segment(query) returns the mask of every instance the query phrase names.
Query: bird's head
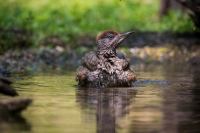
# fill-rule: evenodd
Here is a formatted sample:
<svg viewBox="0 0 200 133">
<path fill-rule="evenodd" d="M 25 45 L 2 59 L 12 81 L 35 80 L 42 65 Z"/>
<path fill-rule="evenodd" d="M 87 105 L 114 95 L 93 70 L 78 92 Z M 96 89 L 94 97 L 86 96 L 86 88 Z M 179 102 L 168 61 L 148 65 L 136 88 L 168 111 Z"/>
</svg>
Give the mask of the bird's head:
<svg viewBox="0 0 200 133">
<path fill-rule="evenodd" d="M 121 34 L 119 32 L 112 30 L 107 30 L 103 32 L 96 37 L 97 49 L 100 50 L 115 50 L 119 45 L 129 34 L 133 33 L 133 31 L 128 32 Z"/>
</svg>

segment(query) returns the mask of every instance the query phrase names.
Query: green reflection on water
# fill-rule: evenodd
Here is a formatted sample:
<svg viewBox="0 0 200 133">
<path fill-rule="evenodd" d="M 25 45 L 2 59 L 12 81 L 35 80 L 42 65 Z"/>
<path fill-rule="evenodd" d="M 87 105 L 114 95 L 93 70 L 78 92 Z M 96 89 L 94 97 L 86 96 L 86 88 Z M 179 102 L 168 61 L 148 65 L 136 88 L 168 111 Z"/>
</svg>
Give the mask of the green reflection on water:
<svg viewBox="0 0 200 133">
<path fill-rule="evenodd" d="M 77 132 L 86 133 L 103 132 L 129 132 L 129 126 L 131 122 L 131 118 L 141 121 L 146 122 L 157 121 L 159 124 L 162 115 L 157 108 L 152 110 L 146 110 L 141 113 L 136 110 L 140 109 L 149 104 L 149 102 L 155 102 L 155 106 L 159 106 L 161 99 L 160 97 L 151 97 L 152 92 L 161 93 L 153 88 L 146 89 L 120 88 L 112 88 L 101 90 L 78 90 L 73 86 L 77 84 L 75 81 L 75 72 L 70 73 L 46 73 L 34 74 L 30 77 L 24 76 L 24 80 L 16 81 L 15 86 L 21 96 L 33 98 L 34 100 L 33 104 L 22 114 L 28 121 L 31 125 L 31 132 L 70 132 L 68 133 Z M 133 98 L 136 103 L 131 105 Z M 130 112 L 128 111 L 132 108 L 137 108 L 135 109 Z M 136 93 L 140 94 L 135 97 Z M 129 113 L 128 117 L 126 113 Z M 141 115 L 146 117 L 140 117 Z M 140 100 L 142 97 L 142 101 Z"/>
<path fill-rule="evenodd" d="M 33 105 L 29 107 L 28 110 L 23 113 L 23 116 L 27 118 L 32 127 L 31 132 L 43 133 L 50 132 L 70 132 L 68 133 L 76 132 L 76 133 L 80 132 L 84 133 L 85 132 L 95 132 L 96 130 L 95 119 L 95 115 L 90 115 L 91 121 L 84 122 L 81 118 L 81 108 L 77 105 L 75 96 L 75 92 L 76 88 L 74 86 L 76 83 L 74 77 L 75 73 L 55 74 L 49 73 L 45 73 L 41 74 L 36 74 L 30 78 L 26 79 L 24 76 L 24 80 L 19 81 L 14 85 L 18 87 L 18 91 L 21 96 L 28 97 L 34 99 Z"/>
<path fill-rule="evenodd" d="M 199 111 L 194 111 L 199 109 L 198 86 L 199 86 L 199 69 L 194 71 L 185 67 L 182 69 L 168 66 L 166 67 L 148 67 L 142 68 L 140 65 L 139 69 L 135 68 L 139 80 L 145 79 L 152 80 L 157 80 L 172 81 L 174 83 L 166 86 L 152 85 L 138 87 L 124 88 L 90 89 L 80 88 L 78 89 L 73 86 L 77 84 L 75 81 L 75 71 L 69 72 L 61 71 L 57 72 L 53 71 L 40 73 L 33 73 L 17 76 L 24 79 L 22 81 L 14 77 L 14 85 L 21 97 L 28 97 L 34 100 L 32 105 L 25 111 L 23 113 L 20 119 L 11 117 L 6 119 L 6 121 L 0 119 L 0 132 L 13 132 L 18 133 L 25 132 L 29 133 L 33 132 L 38 133 L 53 133 L 57 132 L 66 133 L 109 133 L 127 133 L 142 132 L 146 133 L 153 132 L 177 132 L 189 124 L 185 122 L 195 121 L 195 123 L 190 123 L 191 127 L 200 124 L 199 118 L 194 116 L 199 116 Z M 192 129 L 187 126 L 187 130 L 189 131 Z"/>
</svg>

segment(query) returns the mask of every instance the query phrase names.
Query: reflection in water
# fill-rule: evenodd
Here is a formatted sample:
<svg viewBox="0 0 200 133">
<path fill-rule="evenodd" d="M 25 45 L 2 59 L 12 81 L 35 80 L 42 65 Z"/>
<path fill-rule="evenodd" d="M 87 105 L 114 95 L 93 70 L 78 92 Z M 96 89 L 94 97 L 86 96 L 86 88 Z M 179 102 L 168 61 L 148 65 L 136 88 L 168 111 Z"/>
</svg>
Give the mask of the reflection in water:
<svg viewBox="0 0 200 133">
<path fill-rule="evenodd" d="M 125 114 L 129 113 L 129 110 L 132 99 L 136 94 L 136 91 L 132 89 L 122 88 L 112 88 L 99 90 L 95 89 L 87 89 L 81 88 L 83 89 L 78 89 L 76 94 L 77 102 L 78 102 L 83 105 L 86 104 L 87 104 L 96 111 L 97 131 L 99 133 L 115 133 L 117 128 L 121 127 L 115 122 L 119 119 L 122 118 Z"/>
<path fill-rule="evenodd" d="M 22 114 L 11 114 L 7 112 L 0 112 L 0 132 L 2 132 L 0 133 L 13 131 L 18 132 L 31 131 L 31 125 L 27 122 L 25 118 L 22 118 L 24 117 L 20 115 Z"/>
<path fill-rule="evenodd" d="M 167 133 L 169 132 L 172 133 L 199 133 L 200 131 L 200 107 L 199 109 L 200 101 L 199 93 L 200 91 L 200 69 L 193 66 L 194 67 L 186 66 L 180 68 L 178 67 L 164 69 L 169 73 L 166 77 L 168 80 L 177 85 L 173 86 L 169 86 L 171 87 L 163 90 L 163 111 L 164 117 L 163 124 L 164 122 L 164 127 L 163 131 Z"/>
<path fill-rule="evenodd" d="M 140 80 L 151 79 L 150 81 L 154 81 L 156 79 L 165 79 L 162 81 L 169 81 L 170 83 L 164 86 L 159 84 L 146 84 L 139 86 L 127 89 L 123 88 L 115 88 L 102 90 L 92 89 L 85 89 L 81 88 L 76 91 L 76 97 L 77 101 L 82 107 L 82 111 L 89 108 L 91 114 L 92 110 L 96 111 L 96 116 L 97 132 L 100 133 L 106 132 L 109 133 L 121 132 L 134 133 L 161 133 L 159 132 L 168 133 L 180 133 L 184 132 L 193 133 L 200 133 L 200 107 L 199 109 L 200 101 L 200 96 L 199 98 L 200 90 L 200 71 L 191 69 L 186 67 L 181 70 L 180 68 L 170 68 L 169 65 L 166 69 L 166 67 L 147 70 L 145 72 L 138 72 Z M 160 71 L 161 73 L 157 72 Z"/>
<path fill-rule="evenodd" d="M 96 89 L 87 89 L 81 88 L 77 89 L 73 86 L 77 83 L 74 81 L 75 73 L 55 73 L 51 72 L 47 73 L 38 73 L 32 76 L 32 78 L 24 76 L 22 80 L 18 80 L 14 83 L 14 87 L 18 90 L 20 96 L 27 96 L 33 99 L 34 103 L 22 114 L 30 121 L 31 125 L 23 119 L 18 119 L 18 117 L 3 117 L 4 115 L 0 118 L 0 132 L 11 132 L 20 133 L 24 131 L 28 133 L 55 133 L 92 133 L 96 132 L 101 133 L 113 133 L 117 132 L 124 133 L 194 133 L 200 133 L 200 68 L 194 69 L 186 66 L 182 67 L 178 67 L 181 65 L 169 66 L 157 66 L 140 66 L 135 68 L 138 78 L 148 84 L 142 85 L 138 85 L 132 88 L 114 88 L 98 90 Z M 163 85 L 156 81 L 165 81 L 170 84 Z"/>
<path fill-rule="evenodd" d="M 182 94 L 179 94 L 179 98 L 181 96 L 183 97 L 177 100 L 177 110 L 182 112 L 182 115 L 179 117 L 184 117 L 181 119 L 183 120 L 179 122 L 177 126 L 178 126 L 178 132 L 199 133 L 200 133 L 200 106 L 199 108 L 200 102 L 200 70 L 198 66 L 195 70 L 195 67 L 192 68 L 194 69 L 187 69 L 192 73 L 191 76 L 192 82 L 187 82 L 186 87 L 184 86 L 182 86 L 183 92 L 182 90 Z M 186 75 L 185 77 L 187 77 Z"/>
</svg>

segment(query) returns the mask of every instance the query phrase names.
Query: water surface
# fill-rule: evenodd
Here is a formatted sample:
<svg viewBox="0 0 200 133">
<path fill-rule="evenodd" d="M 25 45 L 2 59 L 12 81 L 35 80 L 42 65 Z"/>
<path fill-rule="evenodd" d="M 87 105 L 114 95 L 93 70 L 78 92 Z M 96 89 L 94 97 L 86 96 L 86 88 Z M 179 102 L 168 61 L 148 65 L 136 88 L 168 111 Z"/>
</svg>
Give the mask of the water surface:
<svg viewBox="0 0 200 133">
<path fill-rule="evenodd" d="M 15 82 L 14 85 L 21 97 L 28 97 L 34 100 L 31 106 L 19 116 L 10 116 L 0 119 L 0 131 L 3 133 L 19 133 L 23 132 L 30 133 L 116 133 L 168 133 L 196 133 L 200 132 L 200 71 L 199 67 L 191 67 L 175 65 L 170 66 L 135 66 L 135 70 L 138 77 L 139 81 L 145 81 L 144 84 L 135 85 L 135 87 L 125 88 L 94 89 L 76 88 L 75 75 L 75 71 L 58 71 L 32 72 L 25 75 L 19 75 L 13 78 Z M 158 84 L 163 81 L 167 82 L 167 84 Z"/>
</svg>

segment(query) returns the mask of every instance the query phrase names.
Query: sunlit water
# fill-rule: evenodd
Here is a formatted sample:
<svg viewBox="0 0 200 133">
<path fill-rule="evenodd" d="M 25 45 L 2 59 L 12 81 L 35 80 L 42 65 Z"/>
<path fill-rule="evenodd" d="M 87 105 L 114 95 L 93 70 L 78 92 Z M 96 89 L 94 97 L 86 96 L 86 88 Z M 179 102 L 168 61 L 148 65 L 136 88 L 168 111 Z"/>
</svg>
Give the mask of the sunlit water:
<svg viewBox="0 0 200 133">
<path fill-rule="evenodd" d="M 63 71 L 33 72 L 26 75 L 19 75 L 13 78 L 15 82 L 14 85 L 21 97 L 28 97 L 34 100 L 31 106 L 29 106 L 27 110 L 23 112 L 21 116 L 15 117 L 10 116 L 0 119 L 0 133 L 7 133 L 58 133 L 140 133 L 200 133 L 200 69 L 177 65 L 173 66 L 135 66 L 135 70 L 139 81 L 148 81 L 143 84 L 135 84 L 135 87 L 127 88 L 92 89 L 76 88 L 75 75 L 75 71 Z M 158 84 L 163 81 L 168 84 Z"/>
</svg>

